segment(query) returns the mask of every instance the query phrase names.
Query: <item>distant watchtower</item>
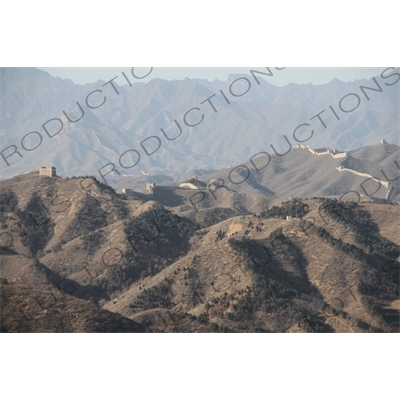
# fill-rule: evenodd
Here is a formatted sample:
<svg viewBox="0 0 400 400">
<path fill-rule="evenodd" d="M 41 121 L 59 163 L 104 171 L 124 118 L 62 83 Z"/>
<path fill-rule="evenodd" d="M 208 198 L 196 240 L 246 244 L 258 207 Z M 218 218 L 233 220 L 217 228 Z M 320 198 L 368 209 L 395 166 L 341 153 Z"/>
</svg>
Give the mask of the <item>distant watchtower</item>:
<svg viewBox="0 0 400 400">
<path fill-rule="evenodd" d="M 123 188 L 121 192 L 123 192 L 121 193 L 127 196 L 133 196 L 134 194 L 134 193 L 133 189 L 125 188 Z"/>
<path fill-rule="evenodd" d="M 39 174 L 42 176 L 47 176 L 52 177 L 56 176 L 56 168 L 54 167 L 41 167 L 39 171 Z"/>
<path fill-rule="evenodd" d="M 154 192 L 155 186 L 156 188 L 156 183 L 151 183 L 153 184 L 148 184 L 146 185 L 146 189 L 148 193 L 153 194 Z"/>
</svg>

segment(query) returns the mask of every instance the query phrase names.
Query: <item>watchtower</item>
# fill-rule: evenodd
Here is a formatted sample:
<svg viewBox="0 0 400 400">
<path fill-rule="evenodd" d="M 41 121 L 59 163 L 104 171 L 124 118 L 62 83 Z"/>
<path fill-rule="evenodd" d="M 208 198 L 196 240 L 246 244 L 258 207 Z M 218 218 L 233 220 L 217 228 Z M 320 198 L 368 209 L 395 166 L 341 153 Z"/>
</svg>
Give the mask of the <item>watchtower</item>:
<svg viewBox="0 0 400 400">
<path fill-rule="evenodd" d="M 42 176 L 47 176 L 52 177 L 56 176 L 56 168 L 54 167 L 41 167 L 39 171 L 39 174 Z"/>
</svg>

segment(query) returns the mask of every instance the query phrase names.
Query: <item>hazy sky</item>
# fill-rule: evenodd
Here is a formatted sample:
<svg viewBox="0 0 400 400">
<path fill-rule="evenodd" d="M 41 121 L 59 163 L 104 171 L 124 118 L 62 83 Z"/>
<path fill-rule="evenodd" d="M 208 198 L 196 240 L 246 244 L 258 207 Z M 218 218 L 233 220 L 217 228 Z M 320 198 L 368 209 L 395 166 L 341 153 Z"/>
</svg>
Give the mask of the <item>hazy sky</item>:
<svg viewBox="0 0 400 400">
<path fill-rule="evenodd" d="M 312 83 L 318 85 L 330 82 L 332 79 L 337 78 L 346 82 L 358 79 L 369 78 L 379 75 L 386 67 L 362 68 L 357 67 L 349 68 L 297 68 L 289 67 L 284 70 L 279 72 L 274 78 L 273 84 L 279 86 L 283 86 L 291 82 L 305 84 Z M 260 67 L 222 68 L 196 68 L 192 67 L 182 68 L 175 68 L 155 67 L 149 76 L 141 81 L 146 82 L 154 78 L 160 78 L 170 80 L 176 79 L 180 80 L 186 77 L 207 79 L 211 81 L 215 79 L 226 80 L 229 74 L 248 74 L 252 68 L 260 69 Z M 130 67 L 110 68 L 68 68 L 54 67 L 52 68 L 39 68 L 55 76 L 65 79 L 67 78 L 78 84 L 82 84 L 95 82 L 100 79 L 106 81 L 118 76 L 123 72 L 129 77 L 131 77 Z M 135 74 L 144 76 L 151 70 L 148 68 L 135 68 Z"/>
</svg>

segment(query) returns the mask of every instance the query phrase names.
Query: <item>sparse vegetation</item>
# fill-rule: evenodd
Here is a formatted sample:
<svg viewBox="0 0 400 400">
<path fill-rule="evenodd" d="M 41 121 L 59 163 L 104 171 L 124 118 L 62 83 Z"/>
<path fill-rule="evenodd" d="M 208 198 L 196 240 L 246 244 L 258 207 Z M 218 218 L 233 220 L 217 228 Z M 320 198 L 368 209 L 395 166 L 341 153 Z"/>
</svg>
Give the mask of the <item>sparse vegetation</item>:
<svg viewBox="0 0 400 400">
<path fill-rule="evenodd" d="M 55 225 L 47 208 L 44 204 L 40 196 L 35 192 L 32 196 L 25 209 L 25 210 L 16 209 L 15 213 L 21 222 L 19 224 L 19 235 L 24 246 L 27 246 L 33 255 L 36 255 L 39 250 L 43 250 L 46 245 L 53 235 Z"/>
<path fill-rule="evenodd" d="M 351 244 L 343 242 L 341 238 L 337 239 L 332 236 L 325 228 L 318 226 L 314 228 L 316 235 L 324 240 L 332 246 L 348 254 L 356 259 L 361 260 L 365 258 L 363 251 L 357 247 Z"/>
<path fill-rule="evenodd" d="M 217 233 L 217 237 L 215 241 L 217 242 L 218 241 L 222 240 L 225 236 L 225 232 L 224 232 L 220 230 Z"/>
<path fill-rule="evenodd" d="M 350 227 L 355 234 L 355 240 L 365 248 L 368 253 L 372 253 L 387 259 L 396 259 L 399 255 L 400 247 L 379 234 L 379 229 L 372 220 L 370 214 L 366 211 L 364 207 L 353 202 L 341 204 L 336 200 L 332 199 L 324 199 L 320 208 L 322 214 L 325 212 L 333 219 L 342 223 Z"/>
<path fill-rule="evenodd" d="M 69 241 L 84 234 L 88 234 L 96 230 L 104 227 L 108 224 L 107 220 L 108 214 L 103 208 L 101 202 L 96 198 L 90 195 L 88 195 L 84 198 L 82 206 L 76 214 L 75 218 L 70 224 L 67 231 L 63 237 L 65 240 Z"/>
<path fill-rule="evenodd" d="M 17 208 L 18 202 L 17 198 L 13 192 L 9 190 L 2 191 L 4 190 L 0 191 L 0 208 L 1 218 L 3 218 L 3 213 L 13 212 L 16 211 L 16 206 Z"/>
<path fill-rule="evenodd" d="M 228 313 L 228 318 L 235 321 L 254 320 L 254 316 L 257 312 L 290 314 L 293 321 L 298 321 L 300 328 L 308 332 L 324 332 L 330 329 L 324 323 L 324 319 L 306 314 L 307 318 L 294 307 L 294 301 L 301 298 L 306 299 L 312 305 L 319 301 L 318 297 L 310 296 L 294 286 L 289 275 L 282 274 L 279 270 L 282 246 L 285 246 L 284 256 L 304 277 L 304 259 L 299 249 L 284 236 L 281 227 L 270 234 L 267 247 L 273 250 L 275 242 L 279 248 L 278 254 L 274 255 L 265 252 L 265 248 L 256 241 L 247 239 L 240 241 L 230 238 L 229 245 L 245 260 L 246 268 L 251 273 L 253 284 L 242 293 L 234 307 L 235 313 Z M 244 331 L 252 331 L 254 325 L 250 324 Z M 280 324 L 278 330 L 283 330 L 285 324 Z"/>
<path fill-rule="evenodd" d="M 172 301 L 172 292 L 171 285 L 167 282 L 163 282 L 149 289 L 144 289 L 143 291 L 130 306 L 134 311 L 140 309 L 149 310 L 147 309 L 162 308 L 168 309 L 175 305 Z"/>
<path fill-rule="evenodd" d="M 59 291 L 66 298 L 81 298 L 93 317 L 104 308 L 144 321 L 142 329 L 155 332 L 325 332 L 344 330 L 350 325 L 354 331 L 393 331 L 397 329 L 389 303 L 398 295 L 398 262 L 385 263 L 397 256 L 398 246 L 380 235 L 378 226 L 383 210 L 394 213 L 395 207 L 385 204 L 362 204 L 352 208 L 353 203 L 339 204 L 336 200 L 322 199 L 309 200 L 309 204 L 320 203 L 320 214 L 325 226 L 312 225 L 305 236 L 296 222 L 279 221 L 287 217 L 302 218 L 308 213 L 308 205 L 297 198 L 263 212 L 262 217 L 251 212 L 233 217 L 222 209 L 223 219 L 216 211 L 203 227 L 154 203 L 148 207 L 139 200 L 123 200 L 101 184 L 93 183 L 83 196 L 78 182 L 57 180 L 57 185 L 49 178 L 45 187 L 39 187 L 26 198 L 16 190 L 0 198 L 0 207 L 3 211 L 2 228 L 14 236 L 14 244 L 3 252 L 8 263 L 1 285 L 13 287 L 14 272 L 10 274 L 14 256 L 18 256 L 22 272 L 19 282 L 45 292 L 62 282 Z M 79 190 L 77 201 L 63 214 L 59 211 L 67 208 L 62 202 L 73 197 L 73 190 Z M 10 242 L 11 236 L 7 234 L 2 236 L 5 248 Z M 34 264 L 25 270 L 23 258 Z M 60 205 L 55 207 L 52 201 L 57 196 Z M 74 308 L 71 318 L 80 319 Z M 58 329 L 66 327 L 56 318 Z M 135 206 L 143 207 L 144 213 L 134 210 Z M 7 321 L 7 328 L 19 330 Z M 21 244 L 28 246 L 20 255 Z M 343 293 L 350 286 L 354 293 Z M 372 213 L 378 208 L 378 220 Z M 47 296 L 43 304 L 52 303 Z M 346 241 L 340 237 L 345 231 Z M 383 228 L 391 235 L 385 223 Z M 28 329 L 23 322 L 21 330 Z"/>
<path fill-rule="evenodd" d="M 104 233 L 100 230 L 97 231 L 89 233 L 81 236 L 81 239 L 83 243 L 83 248 L 89 255 L 93 255 L 101 246 L 105 241 Z"/>
<path fill-rule="evenodd" d="M 128 271 L 129 279 L 136 280 L 160 272 L 167 265 L 186 253 L 189 249 L 189 240 L 198 226 L 186 218 L 179 217 L 169 212 L 152 210 L 141 214 L 139 218 L 130 219 L 125 222 L 125 233 L 128 237 L 129 249 L 124 260 L 124 266 Z"/>
<path fill-rule="evenodd" d="M 262 218 L 266 219 L 267 218 L 277 218 L 286 219 L 287 217 L 300 218 L 304 217 L 308 211 L 308 206 L 299 199 L 294 199 L 286 202 L 282 202 L 281 207 L 275 206 L 265 211 L 260 214 Z"/>
</svg>

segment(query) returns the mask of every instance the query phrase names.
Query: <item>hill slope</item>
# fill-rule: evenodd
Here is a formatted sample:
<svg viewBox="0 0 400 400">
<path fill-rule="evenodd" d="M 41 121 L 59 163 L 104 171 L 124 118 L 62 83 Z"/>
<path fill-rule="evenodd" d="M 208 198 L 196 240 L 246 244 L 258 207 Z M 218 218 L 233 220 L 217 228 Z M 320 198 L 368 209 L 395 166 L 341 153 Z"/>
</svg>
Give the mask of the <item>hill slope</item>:
<svg viewBox="0 0 400 400">
<path fill-rule="evenodd" d="M 399 217 L 399 205 L 369 202 L 349 203 L 326 198 L 300 201 L 296 199 L 284 203 L 267 195 L 259 195 L 255 204 L 252 195 L 238 194 L 221 188 L 220 204 L 211 202 L 195 211 L 179 206 L 166 208 L 153 199 L 127 199 L 92 178 L 73 179 L 49 178 L 32 173 L 3 182 L 0 193 L 1 231 L 2 325 L 6 331 L 93 331 L 254 332 L 393 332 L 399 329 L 398 306 L 398 260 L 400 242 L 397 230 Z M 241 207 L 231 208 L 236 200 Z"/>
</svg>

